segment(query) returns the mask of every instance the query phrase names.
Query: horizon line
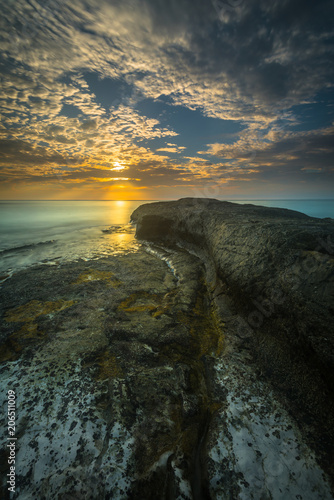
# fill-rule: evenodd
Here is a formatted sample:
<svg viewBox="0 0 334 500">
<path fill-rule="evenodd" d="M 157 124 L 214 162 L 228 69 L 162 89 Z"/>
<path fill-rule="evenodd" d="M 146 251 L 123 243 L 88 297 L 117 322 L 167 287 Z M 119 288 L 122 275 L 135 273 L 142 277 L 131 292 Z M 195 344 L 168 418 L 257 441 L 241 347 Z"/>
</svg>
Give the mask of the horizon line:
<svg viewBox="0 0 334 500">
<path fill-rule="evenodd" d="M 177 201 L 181 199 L 187 198 L 208 199 L 215 199 L 219 201 L 334 201 L 334 198 L 222 198 L 224 199 L 205 197 L 197 197 L 186 196 L 179 198 L 157 199 L 126 199 L 122 200 L 112 199 L 105 200 L 97 199 L 0 199 L 0 202 L 57 202 L 74 201 L 93 202 L 100 201 L 98 202 L 121 201 L 136 201 L 140 202 L 141 201 L 145 202 L 156 201 L 162 202 L 167 201 Z"/>
</svg>

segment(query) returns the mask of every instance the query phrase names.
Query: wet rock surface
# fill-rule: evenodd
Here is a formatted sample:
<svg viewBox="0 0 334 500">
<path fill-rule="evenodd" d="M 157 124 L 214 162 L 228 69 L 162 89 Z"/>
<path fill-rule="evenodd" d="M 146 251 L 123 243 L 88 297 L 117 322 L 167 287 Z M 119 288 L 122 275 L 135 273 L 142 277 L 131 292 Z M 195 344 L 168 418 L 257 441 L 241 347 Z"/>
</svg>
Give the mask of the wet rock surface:
<svg viewBox="0 0 334 500">
<path fill-rule="evenodd" d="M 228 284 L 216 273 L 203 252 L 205 241 L 202 234 L 198 252 L 190 232 L 186 237 L 191 252 L 175 247 L 176 240 L 162 238 L 164 226 L 174 231 L 173 218 L 167 210 L 169 222 L 166 226 L 156 223 L 159 244 L 141 248 L 128 254 L 53 266 L 38 266 L 19 272 L 3 283 L 0 290 L 1 316 L 0 358 L 1 402 L 4 416 L 7 410 L 7 390 L 14 390 L 16 397 L 16 497 L 20 499 L 40 498 L 51 499 L 240 499 L 331 499 L 329 466 L 323 470 L 326 456 L 322 446 L 314 446 L 316 431 L 312 419 L 303 427 L 287 401 L 281 397 L 285 385 L 278 387 L 275 376 L 270 376 L 257 348 L 261 344 L 267 356 L 269 352 L 262 328 L 252 330 L 239 309 L 246 303 L 236 299 Z M 3 496 L 10 499 L 5 478 L 8 471 L 7 426 L 1 428 L 1 471 Z M 144 206 L 135 215 L 139 231 L 148 229 L 142 215 L 148 209 Z M 287 370 L 291 366 L 285 363 L 280 370 Z M 153 209 L 153 217 L 160 217 L 159 212 Z"/>
</svg>

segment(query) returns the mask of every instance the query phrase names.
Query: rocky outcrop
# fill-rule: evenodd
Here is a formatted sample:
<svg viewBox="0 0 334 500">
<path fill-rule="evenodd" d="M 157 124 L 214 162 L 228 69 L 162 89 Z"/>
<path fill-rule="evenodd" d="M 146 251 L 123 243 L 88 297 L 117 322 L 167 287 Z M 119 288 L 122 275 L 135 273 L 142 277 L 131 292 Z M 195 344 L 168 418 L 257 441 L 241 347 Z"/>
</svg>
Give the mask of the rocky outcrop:
<svg viewBox="0 0 334 500">
<path fill-rule="evenodd" d="M 165 253 L 162 257 L 140 250 L 128 255 L 49 267 L 39 266 L 18 273 L 4 283 L 1 292 L 1 349 L 0 353 L 1 405 L 6 415 L 8 392 L 15 393 L 16 406 L 15 447 L 15 491 L 18 498 L 83 499 L 176 498 L 183 494 L 185 498 L 207 495 L 208 480 L 201 467 L 206 432 L 216 404 L 205 375 L 211 370 L 208 357 L 222 351 L 222 335 L 204 293 L 200 261 L 194 256 Z M 2 447 L 1 462 L 2 498 L 11 498 L 6 481 L 10 463 L 7 426 L 3 425 L 0 431 Z M 181 269 L 177 278 L 166 262 Z"/>
<path fill-rule="evenodd" d="M 317 219 L 289 210 L 237 204 L 208 199 L 194 199 L 188 198 L 173 202 L 152 203 L 140 206 L 131 217 L 137 228 L 137 237 L 171 247 L 180 246 L 199 256 L 206 267 L 206 275 L 221 318 L 226 320 L 226 303 L 236 311 L 234 328 L 235 336 L 250 346 L 260 373 L 272 382 L 289 412 L 295 416 L 305 437 L 320 454 L 323 466 L 333 475 L 332 463 L 333 449 L 334 345 L 334 221 L 330 219 Z"/>
<path fill-rule="evenodd" d="M 8 391 L 15 394 L 16 421 L 14 451 L 6 445 L 13 440 L 6 424 L 0 428 L 1 497 L 25 499 L 36 498 L 57 500 L 138 499 L 212 499 L 223 500 L 274 499 L 331 500 L 330 435 L 330 400 L 329 378 L 323 378 L 325 363 L 330 364 L 330 355 L 322 361 L 319 344 L 311 356 L 302 344 L 310 331 L 300 328 L 301 313 L 298 309 L 285 319 L 285 301 L 296 299 L 307 287 L 293 287 L 289 297 L 277 287 L 274 313 L 267 302 L 261 301 L 263 323 L 254 327 L 249 316 L 254 309 L 252 290 L 270 290 L 265 278 L 269 263 L 280 274 L 275 258 L 265 260 L 260 238 L 262 221 L 252 214 L 249 221 L 239 213 L 240 227 L 232 218 L 232 205 L 225 244 L 234 249 L 234 266 L 232 253 L 224 250 L 215 219 L 224 229 L 222 205 L 214 201 L 185 200 L 171 204 L 145 205 L 135 212 L 138 235 L 156 241 L 123 254 L 86 261 L 38 266 L 13 274 L 0 288 L 0 404 L 5 416 L 8 408 Z M 15 495 L 9 494 L 7 480 L 12 452 L 15 456 Z M 319 291 L 328 280 L 329 267 L 324 267 L 322 278 L 313 270 Z M 251 245 L 245 242 L 240 250 L 238 231 L 245 235 L 253 223 L 259 233 L 248 231 Z M 289 320 L 293 314 L 300 337 L 292 344 Z M 327 243 L 329 222 L 320 223 L 322 228 L 318 235 Z M 217 258 L 231 253 L 227 269 Z M 251 282 L 251 247 L 254 255 L 253 271 L 258 273 Z M 329 256 L 319 250 L 321 266 Z M 288 217 L 282 219 L 281 228 L 290 226 Z M 327 394 L 327 417 L 324 408 L 323 394 Z M 276 245 L 283 259 L 288 252 Z M 309 219 L 297 214 L 298 223 Z M 237 253 L 244 255 L 245 270 Z M 274 271 L 268 280 L 276 284 Z M 311 391 L 309 399 L 303 400 L 307 390 Z M 301 351 L 293 355 L 294 345 Z M 324 311 L 321 322 L 328 319 Z"/>
</svg>

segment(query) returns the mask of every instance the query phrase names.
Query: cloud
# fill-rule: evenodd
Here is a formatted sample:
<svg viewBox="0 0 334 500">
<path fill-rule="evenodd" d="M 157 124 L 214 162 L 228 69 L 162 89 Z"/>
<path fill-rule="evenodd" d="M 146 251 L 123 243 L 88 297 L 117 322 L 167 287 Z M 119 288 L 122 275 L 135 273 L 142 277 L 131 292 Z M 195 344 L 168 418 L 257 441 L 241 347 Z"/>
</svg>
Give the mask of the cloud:
<svg viewBox="0 0 334 500">
<path fill-rule="evenodd" d="M 13 178 L 8 166 L 13 166 L 18 179 L 25 180 L 44 167 L 45 180 L 53 169 L 64 170 L 63 179 L 71 180 L 66 166 L 73 168 L 72 173 L 78 179 L 85 175 L 99 178 L 84 168 L 105 171 L 115 161 L 122 161 L 130 168 L 129 179 L 140 179 L 146 185 L 158 178 L 160 184 L 198 182 L 221 175 L 245 179 L 258 177 L 269 169 L 282 173 L 287 166 L 302 175 L 330 175 L 332 162 L 332 129 L 319 126 L 312 132 L 293 132 L 291 126 L 299 122 L 292 107 L 318 100 L 320 91 L 330 88 L 334 80 L 332 23 L 334 6 L 329 0 L 311 1 L 240 1 L 235 9 L 220 1 L 172 0 L 168 2 L 117 0 L 53 0 L 30 2 L 16 0 L 14 9 L 12 2 L 3 4 L 0 31 L 2 45 L 1 146 L 2 178 Z M 197 153 L 190 152 L 179 135 L 178 145 L 164 140 L 178 136 L 179 132 L 163 120 L 163 115 L 153 118 L 138 111 L 137 102 L 166 98 L 171 106 L 179 105 L 211 117 L 238 122 L 244 127 L 240 133 L 224 142 L 219 138 Z M 88 79 L 91 74 L 97 75 L 101 82 L 118 82 L 128 90 L 115 98 L 111 85 L 103 101 Z M 168 156 L 176 152 L 180 158 L 179 164 Z M 150 149 L 150 141 L 159 141 L 158 146 Z M 279 121 L 284 123 L 283 132 L 279 127 Z"/>
<path fill-rule="evenodd" d="M 11 9 L 5 18 L 10 28 L 21 23 L 22 30 L 16 29 L 17 44 L 11 43 L 8 35 L 4 51 L 41 72 L 54 76 L 87 68 L 104 76 L 123 76 L 146 96 L 157 97 L 162 94 L 172 95 L 174 100 L 190 106 L 201 107 L 208 114 L 235 110 L 236 114 L 254 111 L 254 105 L 267 112 L 283 98 L 295 102 L 331 81 L 332 74 L 328 67 L 331 50 L 329 43 L 333 35 L 331 21 L 332 3 L 324 0 L 317 4 L 310 1 L 300 2 L 243 2 L 240 8 L 229 14 L 227 22 L 223 23 L 213 4 L 195 1 L 170 2 L 163 4 L 147 0 L 139 3 L 95 1 L 85 2 L 49 2 L 46 8 L 34 11 L 24 2 L 18 0 L 16 9 Z M 72 77 L 75 84 L 88 91 L 87 83 L 80 77 Z M 88 96 L 83 95 L 81 106 Z M 30 24 L 28 31 L 23 28 Z M 215 99 L 208 99 L 211 94 Z"/>
<path fill-rule="evenodd" d="M 298 175 L 303 179 L 303 173 L 324 175 L 331 183 L 333 179 L 334 135 L 334 126 L 326 129 L 295 133 L 282 131 L 275 134 L 272 133 L 250 139 L 243 137 L 233 145 L 217 144 L 209 145 L 207 152 L 201 154 L 207 154 L 222 158 L 229 163 L 230 167 L 241 168 L 244 173 L 247 166 L 251 173 L 257 172 L 259 178 L 265 173 L 267 177 L 274 177 Z"/>
<path fill-rule="evenodd" d="M 187 148 L 183 146 L 172 145 L 174 144 L 169 144 L 165 147 L 164 147 L 156 149 L 157 152 L 163 152 L 178 153 L 182 153 L 183 150 Z"/>
</svg>

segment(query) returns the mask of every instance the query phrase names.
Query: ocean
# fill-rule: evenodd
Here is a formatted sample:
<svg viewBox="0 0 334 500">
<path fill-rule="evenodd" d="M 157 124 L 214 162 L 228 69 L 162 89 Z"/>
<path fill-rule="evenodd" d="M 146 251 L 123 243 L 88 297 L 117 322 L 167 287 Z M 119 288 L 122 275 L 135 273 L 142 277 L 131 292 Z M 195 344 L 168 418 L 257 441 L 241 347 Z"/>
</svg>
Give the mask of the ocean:
<svg viewBox="0 0 334 500">
<path fill-rule="evenodd" d="M 13 272 L 37 264 L 55 265 L 65 261 L 89 260 L 108 255 L 114 255 L 135 250 L 139 246 L 134 238 L 135 229 L 129 222 L 131 213 L 143 202 L 137 201 L 0 201 L 0 272 L 4 280 Z"/>
<path fill-rule="evenodd" d="M 97 259 L 104 256 L 135 251 L 138 245 L 134 237 L 135 228 L 129 223 L 131 213 L 145 201 L 0 201 L 0 282 L 6 279 L 14 272 L 36 264 L 55 265 L 65 261 L 72 261 Z M 251 203 L 257 205 L 286 208 L 302 212 L 310 216 L 322 218 L 327 217 L 334 218 L 334 200 L 228 200 L 238 203 Z"/>
<path fill-rule="evenodd" d="M 285 208 L 296 211 L 301 212 L 307 215 L 312 217 L 323 218 L 329 217 L 334 219 L 334 199 L 330 199 L 294 200 L 278 200 L 228 200 L 234 202 L 243 204 L 250 203 L 256 205 L 271 207 Z"/>
</svg>

